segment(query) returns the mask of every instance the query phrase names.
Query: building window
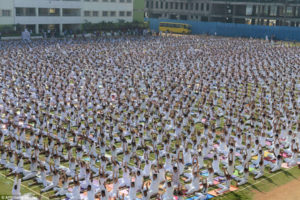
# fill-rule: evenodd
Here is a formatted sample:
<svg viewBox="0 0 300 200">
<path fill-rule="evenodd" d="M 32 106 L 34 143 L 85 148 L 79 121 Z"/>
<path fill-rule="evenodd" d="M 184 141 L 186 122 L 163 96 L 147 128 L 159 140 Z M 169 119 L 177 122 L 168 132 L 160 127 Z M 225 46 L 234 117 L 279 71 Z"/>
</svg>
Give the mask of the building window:
<svg viewBox="0 0 300 200">
<path fill-rule="evenodd" d="M 120 3 L 125 3 L 125 0 L 119 0 Z M 148 4 L 148 1 L 147 2 Z"/>
<path fill-rule="evenodd" d="M 108 11 L 103 11 L 102 14 L 103 17 L 107 17 L 108 15 Z"/>
<path fill-rule="evenodd" d="M 168 2 L 166 2 L 165 5 L 165 9 L 168 9 Z"/>
<path fill-rule="evenodd" d="M 2 10 L 2 16 L 7 16 L 5 17 L 11 16 L 11 10 Z"/>
<path fill-rule="evenodd" d="M 126 17 L 131 17 L 132 16 L 132 12 L 131 11 L 127 11 L 126 15 L 128 16 Z"/>
<path fill-rule="evenodd" d="M 115 17 L 116 15 L 116 11 L 110 11 L 110 15 L 111 17 Z"/>
<path fill-rule="evenodd" d="M 91 13 L 90 11 L 84 11 L 84 16 L 88 17 L 92 14 Z"/>
<path fill-rule="evenodd" d="M 125 16 L 125 12 L 123 11 L 119 11 L 119 15 L 120 17 L 124 17 Z"/>
<path fill-rule="evenodd" d="M 147 1 L 146 4 L 146 8 L 149 8 L 149 1 Z M 121 0 L 120 1 L 121 3 Z"/>
<path fill-rule="evenodd" d="M 293 16 L 293 7 L 290 7 L 290 6 L 286 8 L 286 15 L 289 16 Z"/>
<path fill-rule="evenodd" d="M 93 2 L 99 2 L 99 0 L 93 0 Z"/>
<path fill-rule="evenodd" d="M 160 8 L 163 9 L 163 2 L 160 3 Z"/>
<path fill-rule="evenodd" d="M 99 14 L 98 11 L 93 11 L 93 17 L 98 17 Z"/>
<path fill-rule="evenodd" d="M 65 8 L 62 10 L 63 16 L 81 16 L 80 11 L 80 9 L 71 9 Z"/>
<path fill-rule="evenodd" d="M 208 3 L 206 6 L 206 11 L 209 11 L 210 5 Z"/>
<path fill-rule="evenodd" d="M 204 9 L 204 3 L 201 3 L 201 11 L 205 10 Z"/>
<path fill-rule="evenodd" d="M 158 1 L 155 2 L 155 7 L 158 8 Z"/>
<path fill-rule="evenodd" d="M 16 8 L 16 16 L 36 16 L 36 9 L 34 8 Z"/>
<path fill-rule="evenodd" d="M 117 1 L 115 0 L 111 0 L 112 3 L 115 3 Z"/>
<path fill-rule="evenodd" d="M 270 8 L 270 16 L 276 16 L 277 14 L 277 6 L 273 6 L 273 4 Z"/>
<path fill-rule="evenodd" d="M 190 10 L 193 10 L 194 6 L 194 4 L 192 2 L 190 5 Z"/>
<path fill-rule="evenodd" d="M 188 3 L 185 4 L 185 9 L 188 10 L 189 8 Z"/>
<path fill-rule="evenodd" d="M 39 8 L 38 10 L 39 16 L 60 16 L 60 12 L 59 8 Z"/>
<path fill-rule="evenodd" d="M 132 0 L 127 0 L 127 3 L 132 3 Z"/>
<path fill-rule="evenodd" d="M 251 5 L 247 5 L 246 8 L 246 14 L 247 16 L 251 16 L 253 11 L 253 6 Z M 250 19 L 250 21 L 251 21 L 251 20 Z"/>
<path fill-rule="evenodd" d="M 196 3 L 195 6 L 195 8 L 198 12 L 199 8 L 199 3 Z"/>
<path fill-rule="evenodd" d="M 178 9 L 178 2 L 176 2 L 175 5 L 175 9 Z"/>
<path fill-rule="evenodd" d="M 170 5 L 170 9 L 173 9 L 173 2 L 171 2 Z"/>
<path fill-rule="evenodd" d="M 180 5 L 180 9 L 183 10 L 183 3 L 181 1 Z"/>
<path fill-rule="evenodd" d="M 108 2 L 108 0 L 103 0 L 103 2 Z"/>
<path fill-rule="evenodd" d="M 153 1 L 151 1 L 150 6 L 152 10 L 153 8 Z"/>
<path fill-rule="evenodd" d="M 279 16 L 283 16 L 284 15 L 283 12 L 284 14 L 283 10 L 284 10 L 283 6 L 278 6 L 278 10 L 277 11 Z"/>
<path fill-rule="evenodd" d="M 264 16 L 266 16 L 268 15 L 269 8 L 270 7 L 266 6 L 264 8 L 264 14 L 263 12 Z"/>
</svg>

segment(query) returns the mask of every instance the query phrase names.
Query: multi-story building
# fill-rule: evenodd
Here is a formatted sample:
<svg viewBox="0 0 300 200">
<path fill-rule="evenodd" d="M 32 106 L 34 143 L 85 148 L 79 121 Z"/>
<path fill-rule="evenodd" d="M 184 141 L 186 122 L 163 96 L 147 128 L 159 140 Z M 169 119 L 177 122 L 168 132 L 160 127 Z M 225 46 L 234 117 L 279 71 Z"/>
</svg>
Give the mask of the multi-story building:
<svg viewBox="0 0 300 200">
<path fill-rule="evenodd" d="M 144 14 L 145 4 L 145 0 L 134 0 L 133 11 L 133 20 L 137 22 L 144 22 Z"/>
<path fill-rule="evenodd" d="M 88 22 L 94 23 L 103 22 L 117 22 L 121 20 L 128 22 L 133 22 L 133 0 L 0 0 L 0 25 L 18 25 L 18 27 L 26 26 L 30 30 L 38 34 L 42 30 L 55 29 L 62 33 L 62 31 L 69 29 L 79 29 L 81 24 Z"/>
<path fill-rule="evenodd" d="M 296 26 L 300 26 L 300 0 L 146 0 L 146 7 L 145 11 L 147 17 L 154 18 L 179 19 L 184 20 L 195 20 L 215 22 L 235 23 L 254 24 L 261 25 Z"/>
</svg>

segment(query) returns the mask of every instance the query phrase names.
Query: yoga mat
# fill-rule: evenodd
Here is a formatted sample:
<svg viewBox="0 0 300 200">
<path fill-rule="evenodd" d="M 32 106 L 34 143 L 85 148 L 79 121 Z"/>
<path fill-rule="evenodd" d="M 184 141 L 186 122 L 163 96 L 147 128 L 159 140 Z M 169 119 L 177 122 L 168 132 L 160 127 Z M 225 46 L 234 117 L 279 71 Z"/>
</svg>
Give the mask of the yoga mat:
<svg viewBox="0 0 300 200">
<path fill-rule="evenodd" d="M 202 176 L 206 176 L 207 178 L 209 175 L 208 171 L 207 173 L 201 173 Z"/>
<path fill-rule="evenodd" d="M 221 194 L 218 194 L 217 191 L 222 190 L 220 188 L 218 189 L 213 190 L 208 192 L 208 194 L 215 196 L 218 196 L 229 192 L 236 191 L 238 188 L 234 186 L 230 186 L 230 189 L 227 191 Z"/>
<path fill-rule="evenodd" d="M 239 176 L 239 174 L 238 170 L 235 170 L 233 174 L 235 176 Z"/>
<path fill-rule="evenodd" d="M 237 151 L 235 155 L 237 156 L 241 156 L 242 155 L 238 152 Z"/>
<path fill-rule="evenodd" d="M 281 156 L 285 157 L 283 158 L 287 158 L 292 157 L 286 153 L 282 153 Z"/>
<path fill-rule="evenodd" d="M 212 159 L 213 158 L 213 154 L 212 153 L 208 153 L 210 154 L 207 154 L 205 158 L 208 159 Z"/>
<path fill-rule="evenodd" d="M 87 157 L 82 160 L 89 161 L 90 161 L 90 158 L 88 157 Z"/>
<path fill-rule="evenodd" d="M 266 145 L 270 146 L 271 144 L 272 146 L 272 142 L 268 141 L 266 141 Z"/>
<path fill-rule="evenodd" d="M 282 163 L 281 167 L 287 169 L 289 169 L 290 168 L 287 163 Z"/>
<path fill-rule="evenodd" d="M 219 182 L 223 182 L 227 179 L 225 177 L 219 176 L 215 178 L 214 179 L 214 180 Z"/>
<path fill-rule="evenodd" d="M 119 191 L 119 195 L 122 196 L 124 193 L 124 196 L 127 196 L 129 194 L 129 190 L 128 189 L 124 189 Z"/>
<path fill-rule="evenodd" d="M 203 176 L 208 176 L 209 175 L 208 170 L 204 170 L 199 173 Z"/>
<path fill-rule="evenodd" d="M 220 182 L 215 180 L 213 180 L 213 185 L 217 185 L 221 183 Z"/>
<path fill-rule="evenodd" d="M 210 194 L 208 194 L 207 193 L 206 198 L 205 200 L 207 200 L 213 198 L 214 196 Z M 193 200 L 198 198 L 198 196 L 192 196 L 194 197 L 190 197 L 185 200 Z"/>
</svg>

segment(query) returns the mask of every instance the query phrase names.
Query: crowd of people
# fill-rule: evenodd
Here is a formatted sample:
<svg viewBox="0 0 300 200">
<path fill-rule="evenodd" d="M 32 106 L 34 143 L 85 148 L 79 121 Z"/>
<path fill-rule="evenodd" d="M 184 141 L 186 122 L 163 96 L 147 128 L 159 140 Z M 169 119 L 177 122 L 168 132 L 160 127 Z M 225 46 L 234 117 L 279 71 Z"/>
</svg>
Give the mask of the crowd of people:
<svg viewBox="0 0 300 200">
<path fill-rule="evenodd" d="M 41 186 L 41 193 L 45 195 L 51 191 L 56 191 L 51 196 L 75 200 L 84 199 L 92 200 L 98 197 L 102 200 L 115 199 L 145 199 L 156 198 L 166 200 L 181 199 L 194 195 L 200 200 L 206 199 L 209 191 L 213 188 L 217 188 L 217 194 L 227 193 L 232 185 L 246 185 L 250 178 L 255 180 L 261 178 L 267 170 L 275 172 L 281 169 L 283 162 L 290 167 L 297 165 L 299 152 L 300 131 L 299 108 L 300 104 L 299 59 L 300 49 L 296 47 L 290 48 L 280 45 L 273 45 L 260 40 L 216 37 L 192 36 L 156 36 L 141 36 L 139 37 L 121 37 L 80 40 L 37 40 L 24 44 L 19 41 L 8 41 L 0 43 L 0 110 L 1 120 L 0 143 L 0 167 L 9 176 L 14 174 L 16 178 L 12 193 L 15 198 L 19 198 L 21 181 Z"/>
</svg>

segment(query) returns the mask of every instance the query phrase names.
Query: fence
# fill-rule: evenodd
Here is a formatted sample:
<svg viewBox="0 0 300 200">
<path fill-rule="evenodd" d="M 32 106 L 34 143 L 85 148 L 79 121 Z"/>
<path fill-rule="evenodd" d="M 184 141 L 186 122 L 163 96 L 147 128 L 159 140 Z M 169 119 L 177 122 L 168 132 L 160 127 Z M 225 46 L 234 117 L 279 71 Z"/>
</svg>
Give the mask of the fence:
<svg viewBox="0 0 300 200">
<path fill-rule="evenodd" d="M 148 18 L 144 20 L 149 22 L 150 29 L 152 30 L 159 31 L 159 22 L 171 22 L 191 24 L 192 28 L 192 34 L 208 34 L 212 35 L 216 34 L 220 36 L 239 37 L 265 38 L 267 35 L 270 39 L 273 35 L 277 40 L 294 41 L 300 41 L 300 28 L 296 27 L 278 26 L 264 26 L 258 25 L 236 24 L 231 23 L 209 22 L 205 22 L 185 20 L 158 19 Z"/>
</svg>

